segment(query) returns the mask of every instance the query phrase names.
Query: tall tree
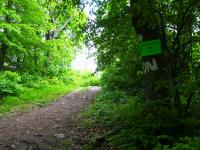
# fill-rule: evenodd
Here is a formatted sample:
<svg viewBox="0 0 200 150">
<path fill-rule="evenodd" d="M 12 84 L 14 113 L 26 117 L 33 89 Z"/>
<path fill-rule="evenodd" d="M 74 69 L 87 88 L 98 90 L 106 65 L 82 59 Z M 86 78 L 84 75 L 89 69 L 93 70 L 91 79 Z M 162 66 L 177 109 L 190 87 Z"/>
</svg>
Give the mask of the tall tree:
<svg viewBox="0 0 200 150">
<path fill-rule="evenodd" d="M 96 21 L 91 21 L 90 31 L 91 31 L 90 37 L 94 42 L 98 49 L 97 53 L 99 64 L 99 69 L 104 70 L 113 64 L 113 63 L 124 64 L 122 68 L 130 68 L 125 70 L 128 73 L 137 63 L 132 63 L 142 60 L 141 66 L 145 69 L 143 71 L 146 84 L 146 99 L 160 99 L 164 102 L 165 98 L 169 100 L 173 99 L 176 108 L 181 111 L 181 102 L 187 101 L 189 105 L 191 98 L 191 94 L 193 98 L 199 89 L 194 87 L 199 82 L 199 78 L 192 72 L 199 72 L 199 69 L 194 70 L 193 68 L 199 64 L 196 59 L 199 54 L 199 22 L 200 24 L 199 15 L 199 9 L 200 3 L 196 0 L 189 1 L 185 0 L 181 1 L 139 0 L 123 1 L 111 0 L 109 1 L 106 0 L 102 1 L 96 1 L 97 12 L 97 17 Z M 135 76 L 141 75 L 140 69 L 137 65 L 136 69 Z M 192 82 L 192 88 L 194 92 L 186 94 L 187 89 L 190 87 Z M 133 31 L 130 27 L 131 17 L 134 29 Z M 132 65 L 129 65 L 127 60 L 131 60 Z M 118 69 L 116 65 L 114 69 Z"/>
<path fill-rule="evenodd" d="M 38 45 L 40 45 L 41 41 L 42 41 L 39 34 L 41 31 L 43 27 L 43 22 L 45 22 L 45 13 L 35 0 L 27 0 L 23 1 L 13 0 L 2 0 L 1 3 L 0 8 L 1 12 L 0 17 L 1 18 L 0 27 L 1 31 L 0 32 L 1 42 L 0 40 L 1 50 L 1 55 L 0 70 L 4 69 L 9 68 L 22 70 L 25 69 L 25 63 L 30 64 L 28 60 L 33 53 L 34 50 L 37 49 Z"/>
<path fill-rule="evenodd" d="M 199 23 L 198 16 L 199 12 L 198 7 L 200 4 L 197 0 L 189 1 L 173 1 L 169 2 L 153 1 L 146 0 L 138 1 L 131 0 L 131 7 L 133 14 L 133 24 L 138 34 L 142 35 L 144 41 L 151 41 L 157 39 L 161 40 L 161 45 L 162 51 L 161 55 L 155 55 L 144 57 L 144 65 L 148 66 L 147 62 L 151 59 L 157 59 L 158 65 L 158 71 L 152 70 L 150 66 L 148 75 L 146 73 L 147 91 L 147 98 L 151 98 L 155 99 L 159 95 L 171 87 L 164 85 L 168 88 L 159 88 L 162 90 L 159 91 L 156 85 L 160 79 L 166 79 L 171 80 L 174 92 L 173 97 L 176 108 L 181 112 L 181 97 L 179 88 L 181 87 L 179 79 L 180 75 L 184 74 L 188 77 L 190 70 L 189 66 L 191 63 L 191 57 L 193 57 L 191 53 L 193 50 L 193 44 L 196 45 L 200 38 L 197 35 L 199 29 L 195 27 L 196 23 Z M 168 96 L 165 92 L 162 99 Z M 167 7 L 171 9 L 163 9 Z M 168 85 L 171 82 L 167 81 Z M 184 80 L 187 82 L 187 79 Z M 190 96 L 187 98 L 190 99 Z"/>
<path fill-rule="evenodd" d="M 62 70 L 69 68 L 74 55 L 76 54 L 75 49 L 76 49 L 81 46 L 82 41 L 83 43 L 84 37 L 84 33 L 83 33 L 87 19 L 86 16 L 78 6 L 78 1 L 74 1 L 54 0 L 44 0 L 43 3 L 43 7 L 46 8 L 46 11 L 48 15 L 48 20 L 49 26 L 45 34 L 45 43 L 48 45 L 45 54 L 46 57 L 45 62 L 45 66 L 51 70 L 50 72 L 54 72 L 57 74 Z M 62 53 L 62 55 L 55 55 L 59 53 Z M 58 66 L 60 66 L 60 70 L 59 68 Z"/>
<path fill-rule="evenodd" d="M 24 72 L 37 73 L 47 75 L 58 75 L 59 73 L 69 69 L 72 60 L 75 54 L 75 49 L 80 46 L 84 39 L 84 33 L 83 33 L 87 19 L 85 14 L 77 7 L 78 2 L 73 1 L 55 0 L 51 1 L 47 0 L 27 0 L 23 1 L 17 0 L 1 0 L 0 10 L 0 51 L 1 55 L 0 68 L 1 70 L 10 69 L 19 71 Z"/>
</svg>

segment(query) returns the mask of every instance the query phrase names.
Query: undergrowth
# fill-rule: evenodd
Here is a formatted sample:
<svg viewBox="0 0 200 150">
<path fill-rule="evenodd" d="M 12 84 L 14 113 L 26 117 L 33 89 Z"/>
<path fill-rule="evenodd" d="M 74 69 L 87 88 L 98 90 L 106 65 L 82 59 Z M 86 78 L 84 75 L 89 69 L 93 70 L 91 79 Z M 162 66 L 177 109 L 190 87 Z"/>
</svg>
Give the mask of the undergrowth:
<svg viewBox="0 0 200 150">
<path fill-rule="evenodd" d="M 68 72 L 65 74 L 58 77 L 46 77 L 39 75 L 33 75 L 26 73 L 21 74 L 16 72 L 5 71 L 0 73 L 0 116 L 4 116 L 17 111 L 27 111 L 31 108 L 35 106 L 43 106 L 51 102 L 56 101 L 62 96 L 78 88 L 83 87 L 98 85 L 99 81 L 97 77 L 92 75 L 89 73 L 83 73 L 72 71 Z"/>
<path fill-rule="evenodd" d="M 119 90 L 111 91 L 103 90 L 99 96 L 97 97 L 96 101 L 90 108 L 85 115 L 88 119 L 84 124 L 85 128 L 89 128 L 91 129 L 89 137 L 88 145 L 85 146 L 86 149 L 93 149 L 98 147 L 102 147 L 109 146 L 105 149 L 133 150 L 200 150 L 200 122 L 197 114 L 191 112 L 189 116 L 180 116 L 178 112 L 171 106 L 164 104 L 159 104 L 156 102 L 145 102 L 138 96 L 129 96 L 124 92 Z"/>
</svg>

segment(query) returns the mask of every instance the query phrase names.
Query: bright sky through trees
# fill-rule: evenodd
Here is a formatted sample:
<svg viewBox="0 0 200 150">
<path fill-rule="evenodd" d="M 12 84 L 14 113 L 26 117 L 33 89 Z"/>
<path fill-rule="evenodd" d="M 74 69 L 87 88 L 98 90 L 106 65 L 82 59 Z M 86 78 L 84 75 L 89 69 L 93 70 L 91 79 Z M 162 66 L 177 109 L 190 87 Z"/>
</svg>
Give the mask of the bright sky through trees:
<svg viewBox="0 0 200 150">
<path fill-rule="evenodd" d="M 92 58 L 91 56 L 89 57 L 87 56 L 91 53 L 90 52 L 87 48 L 85 48 L 82 50 L 83 51 L 79 53 L 73 61 L 72 64 L 72 68 L 76 70 L 84 71 L 88 71 L 95 72 L 97 66 L 94 56 Z M 90 14 L 89 11 L 90 13 L 91 7 L 90 9 L 89 5 L 86 5 L 85 11 L 90 18 L 94 18 L 95 16 Z M 96 51 L 95 49 L 92 50 Z"/>
<path fill-rule="evenodd" d="M 84 48 L 81 53 L 77 55 L 77 56 L 72 63 L 72 68 L 76 70 L 85 71 L 89 71 L 94 72 L 97 66 L 95 61 L 94 57 L 88 57 L 88 51 L 87 53 L 88 49 L 86 48 Z"/>
</svg>

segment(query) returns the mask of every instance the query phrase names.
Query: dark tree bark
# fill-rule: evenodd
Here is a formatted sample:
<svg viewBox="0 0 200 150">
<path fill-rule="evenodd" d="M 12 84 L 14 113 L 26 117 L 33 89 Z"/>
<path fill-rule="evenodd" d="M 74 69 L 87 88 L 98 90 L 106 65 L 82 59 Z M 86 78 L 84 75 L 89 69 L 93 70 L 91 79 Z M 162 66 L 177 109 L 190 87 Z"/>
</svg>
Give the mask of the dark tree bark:
<svg viewBox="0 0 200 150">
<path fill-rule="evenodd" d="M 0 50 L 0 70 L 4 70 L 4 65 L 6 58 L 7 48 L 8 48 L 7 44 L 3 43 Z"/>
<path fill-rule="evenodd" d="M 158 88 L 159 81 L 160 82 L 164 80 L 168 80 L 169 78 L 168 66 L 169 66 L 168 60 L 168 56 L 167 45 L 164 30 L 164 24 L 162 24 L 162 21 L 158 21 L 152 22 L 151 18 L 153 17 L 151 16 L 158 17 L 162 17 L 162 13 L 157 12 L 152 6 L 148 0 L 148 2 L 150 7 L 148 10 L 148 15 L 146 14 L 144 15 L 142 10 L 139 10 L 137 7 L 142 4 L 142 2 L 132 1 L 131 6 L 132 8 L 136 10 L 133 14 L 132 22 L 135 29 L 138 35 L 139 35 L 143 38 L 143 42 L 148 41 L 159 39 L 161 42 L 162 53 L 160 54 L 145 56 L 143 58 L 143 63 L 144 69 L 145 69 L 145 64 L 148 64 L 157 66 L 157 68 L 153 70 L 152 70 L 148 68 L 144 71 L 145 75 L 145 88 L 146 86 L 145 93 L 145 98 L 150 100 L 157 99 L 162 99 L 168 97 L 168 91 L 164 86 L 162 86 Z M 150 23 L 151 24 L 155 25 L 151 27 Z M 162 20 L 162 18 L 158 19 Z"/>
<path fill-rule="evenodd" d="M 1 45 L 0 46 L 0 70 L 4 70 L 4 64 L 6 60 L 7 51 L 8 49 L 8 45 L 3 41 Z M 4 21 L 8 23 L 10 23 L 11 22 L 9 17 L 7 13 L 5 16 L 5 20 Z M 6 5 L 7 5 L 8 8 L 11 8 L 12 6 L 12 1 L 8 1 Z M 7 35 L 7 29 L 4 29 L 4 34 Z"/>
</svg>

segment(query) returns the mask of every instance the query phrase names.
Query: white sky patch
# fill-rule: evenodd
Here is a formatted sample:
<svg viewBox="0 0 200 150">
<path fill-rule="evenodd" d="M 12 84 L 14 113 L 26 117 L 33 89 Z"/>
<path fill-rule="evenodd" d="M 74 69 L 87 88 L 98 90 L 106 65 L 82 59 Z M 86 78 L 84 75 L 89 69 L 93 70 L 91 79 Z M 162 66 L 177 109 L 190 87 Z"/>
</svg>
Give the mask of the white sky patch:
<svg viewBox="0 0 200 150">
<path fill-rule="evenodd" d="M 96 68 L 97 68 L 97 64 L 95 60 L 95 59 L 94 55 L 92 58 L 92 56 L 88 57 L 89 54 L 90 56 L 90 54 L 95 52 L 96 50 L 93 46 L 92 50 L 89 51 L 87 48 L 83 48 L 81 51 L 83 51 L 79 53 L 73 61 L 72 64 L 72 69 L 77 70 L 84 72 L 84 71 L 95 72 Z M 96 16 L 95 15 L 90 13 L 91 9 L 91 6 L 87 5 L 86 4 L 85 11 L 87 15 L 88 15 L 91 20 L 96 19 Z"/>
<path fill-rule="evenodd" d="M 88 52 L 86 51 L 89 51 L 85 48 L 84 50 L 83 48 L 83 52 L 78 54 L 72 63 L 72 69 L 77 70 L 84 72 L 86 71 L 91 72 L 95 72 L 95 71 L 97 67 L 97 65 L 94 57 L 88 57 Z"/>
<path fill-rule="evenodd" d="M 91 8 L 92 6 L 88 5 L 86 5 L 84 10 L 89 17 L 90 19 L 95 20 L 96 19 L 96 16 L 92 13 L 92 8 Z M 96 11 L 97 8 L 93 8 L 94 10 L 93 11 Z M 93 6 L 94 7 L 94 6 Z"/>
</svg>

